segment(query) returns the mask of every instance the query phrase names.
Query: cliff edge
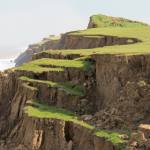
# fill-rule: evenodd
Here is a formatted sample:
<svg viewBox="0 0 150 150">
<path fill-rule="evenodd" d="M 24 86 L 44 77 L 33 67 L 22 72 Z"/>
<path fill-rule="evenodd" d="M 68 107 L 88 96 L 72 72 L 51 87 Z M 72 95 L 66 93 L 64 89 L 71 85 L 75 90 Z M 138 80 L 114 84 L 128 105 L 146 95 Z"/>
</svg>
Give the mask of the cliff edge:
<svg viewBox="0 0 150 150">
<path fill-rule="evenodd" d="M 130 22 L 133 26 L 123 27 L 106 27 L 94 28 L 66 33 L 55 43 L 53 49 L 46 50 L 49 46 L 41 50 L 32 56 L 32 60 L 17 67 L 8 70 L 0 74 L 0 150 L 91 150 L 150 150 L 150 124 L 149 126 L 150 119 L 149 115 L 150 101 L 150 82 L 149 78 L 150 72 L 150 27 L 146 24 Z"/>
</svg>

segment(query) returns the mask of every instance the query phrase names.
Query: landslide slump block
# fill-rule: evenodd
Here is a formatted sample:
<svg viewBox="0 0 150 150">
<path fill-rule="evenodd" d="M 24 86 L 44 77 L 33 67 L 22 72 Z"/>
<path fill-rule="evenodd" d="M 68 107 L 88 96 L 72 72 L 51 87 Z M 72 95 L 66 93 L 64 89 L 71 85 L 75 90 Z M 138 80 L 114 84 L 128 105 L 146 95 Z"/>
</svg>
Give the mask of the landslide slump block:
<svg viewBox="0 0 150 150">
<path fill-rule="evenodd" d="M 24 82 L 29 84 L 29 85 L 37 88 L 38 92 L 36 99 L 39 99 L 40 101 L 40 102 L 48 104 L 52 106 L 56 106 L 61 108 L 65 108 L 72 111 L 77 113 L 80 114 L 90 113 L 93 112 L 93 108 L 95 104 L 95 100 L 91 98 L 94 98 L 94 94 L 93 90 L 90 89 L 86 90 L 86 88 L 82 86 L 76 84 L 70 83 L 59 83 L 43 80 L 39 80 L 33 79 L 26 77 L 21 77 L 20 79 Z M 88 92 L 87 94 L 85 93 Z M 91 95 L 92 92 L 92 97 Z"/>
<path fill-rule="evenodd" d="M 95 72 L 91 71 L 93 70 L 86 71 L 78 70 L 80 69 L 71 68 L 67 69 L 67 68 L 62 71 L 56 72 L 58 71 L 49 71 L 40 73 L 36 73 L 32 71 L 18 70 L 17 73 L 18 77 L 21 76 L 25 76 L 36 79 L 43 80 L 51 81 L 56 82 L 62 82 L 73 81 L 73 82 L 82 84 L 88 80 L 93 73 L 93 76 Z"/>
</svg>

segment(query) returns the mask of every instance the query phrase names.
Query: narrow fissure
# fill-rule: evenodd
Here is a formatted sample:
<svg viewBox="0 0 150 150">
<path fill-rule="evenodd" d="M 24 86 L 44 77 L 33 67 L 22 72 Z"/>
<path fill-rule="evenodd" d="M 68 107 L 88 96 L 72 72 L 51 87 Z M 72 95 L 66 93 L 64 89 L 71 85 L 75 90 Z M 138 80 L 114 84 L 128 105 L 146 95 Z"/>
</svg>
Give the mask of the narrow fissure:
<svg viewBox="0 0 150 150">
<path fill-rule="evenodd" d="M 67 142 L 72 141 L 73 141 L 74 133 L 73 132 L 73 128 L 70 122 L 66 122 L 65 125 L 64 132 L 65 138 Z"/>
</svg>

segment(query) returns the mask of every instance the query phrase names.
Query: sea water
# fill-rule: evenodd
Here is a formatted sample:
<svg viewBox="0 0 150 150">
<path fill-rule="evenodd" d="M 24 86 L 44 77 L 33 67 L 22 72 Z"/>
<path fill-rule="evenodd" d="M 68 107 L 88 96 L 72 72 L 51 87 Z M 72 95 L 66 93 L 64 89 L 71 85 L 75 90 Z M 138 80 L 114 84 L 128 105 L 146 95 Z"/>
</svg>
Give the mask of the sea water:
<svg viewBox="0 0 150 150">
<path fill-rule="evenodd" d="M 15 61 L 15 58 L 12 58 L 8 59 L 0 59 L 0 71 L 3 71 L 7 69 L 11 68 L 15 66 L 14 59 Z"/>
</svg>

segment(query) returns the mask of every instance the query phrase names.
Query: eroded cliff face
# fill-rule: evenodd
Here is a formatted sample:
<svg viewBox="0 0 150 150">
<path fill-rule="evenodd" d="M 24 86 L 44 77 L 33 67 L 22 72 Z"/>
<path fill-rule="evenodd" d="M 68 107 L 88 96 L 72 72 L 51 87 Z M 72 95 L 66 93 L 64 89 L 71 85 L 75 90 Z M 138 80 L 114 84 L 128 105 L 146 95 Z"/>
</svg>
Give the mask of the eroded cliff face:
<svg viewBox="0 0 150 150">
<path fill-rule="evenodd" d="M 67 95 L 65 92 L 57 90 L 57 88 L 52 89 L 42 84 L 26 84 L 17 77 L 24 75 L 30 76 L 25 72 L 12 71 L 1 73 L 0 84 L 1 85 L 0 96 L 0 146 L 1 150 L 45 150 L 97 150 L 101 149 L 105 150 L 118 149 L 103 138 L 93 135 L 92 131 L 68 121 L 64 121 L 55 119 L 38 119 L 27 116 L 24 112 L 24 107 L 27 101 L 33 99 L 41 99 L 41 102 L 56 106 L 65 108 L 83 115 L 83 119 L 87 108 L 88 108 L 87 112 L 91 112 L 88 110 L 94 110 L 91 117 L 88 122 L 102 129 L 121 130 L 125 129 L 132 130 L 137 130 L 139 125 L 143 123 L 148 125 L 149 121 L 149 109 L 150 105 L 149 98 L 149 92 L 150 88 L 149 81 L 150 56 L 148 55 L 123 56 L 107 55 L 94 55 L 93 58 L 96 63 L 91 77 L 96 81 L 93 83 L 86 87 L 89 88 L 89 94 L 84 97 L 76 97 Z M 81 103 L 84 99 L 89 104 L 90 101 L 95 102 L 90 105 L 86 105 L 81 109 Z M 88 84 L 89 80 L 83 78 L 80 82 Z M 74 80 L 74 76 L 71 78 L 67 78 L 63 80 Z M 48 80 L 47 75 L 41 77 Z M 84 73 L 82 77 L 88 77 Z M 95 97 L 90 97 L 90 95 L 95 95 Z M 60 81 L 59 78 L 54 81 Z M 91 89 L 95 89 L 91 92 L 90 94 Z"/>
<path fill-rule="evenodd" d="M 136 55 L 132 56 L 118 55 L 99 55 L 97 54 L 87 58 L 89 62 L 93 62 L 92 67 L 88 71 L 72 68 L 63 68 L 65 71 L 45 71 L 41 73 L 37 73 L 33 71 L 9 70 L 0 74 L 0 150 L 119 150 L 118 146 L 106 139 L 93 133 L 94 131 L 72 122 L 61 119 L 48 119 L 32 117 L 25 113 L 24 107 L 28 105 L 30 100 L 38 99 L 42 103 L 52 106 L 64 108 L 73 112 L 81 119 L 96 127 L 95 130 L 100 129 L 104 129 L 116 131 L 120 131 L 123 133 L 130 132 L 138 130 L 140 124 L 146 124 L 150 123 L 149 114 L 150 103 L 149 99 L 150 83 L 149 79 L 150 71 L 150 55 Z M 89 37 L 81 36 L 66 35 L 61 36 L 63 37 L 53 45 L 49 44 L 44 48 L 40 49 L 34 45 L 31 49 L 32 54 L 30 56 L 35 52 L 39 52 L 50 48 L 57 49 L 82 49 L 100 47 L 112 45 L 131 44 L 142 41 L 134 38 L 123 38 L 108 36 Z M 58 82 L 70 82 L 76 84 L 81 84 L 84 88 L 87 94 L 79 95 L 72 95 L 67 91 L 59 87 L 51 87 L 42 82 L 25 82 L 19 78 L 22 76 L 26 76 L 36 80 Z M 150 148 L 147 143 L 149 143 L 149 132 L 142 129 L 140 135 L 142 135 L 142 143 L 134 139 L 130 141 L 128 149 L 142 150 Z M 34 60 L 42 58 L 65 59 L 74 59 L 81 56 L 77 54 L 64 55 L 60 54 L 40 53 L 32 57 Z M 129 140 L 129 137 L 122 137 L 126 140 Z M 134 144 L 130 148 L 130 143 Z M 46 66 L 49 67 L 56 67 L 54 66 Z M 132 143 L 136 141 L 136 144 Z"/>
<path fill-rule="evenodd" d="M 92 86 L 92 89 L 95 85 L 95 89 L 91 93 L 96 96 L 96 100 L 94 104 L 96 113 L 94 115 L 94 120 L 97 126 L 102 128 L 109 129 L 119 128 L 120 129 L 124 128 L 133 129 L 137 129 L 141 123 L 149 123 L 150 120 L 148 118 L 150 104 L 149 101 L 149 92 L 150 88 L 149 81 L 150 55 L 134 55 L 130 56 L 120 55 L 99 55 L 97 54 L 92 56 L 96 63 L 96 67 L 93 71 L 93 77 L 95 82 Z M 39 58 L 44 57 L 44 54 L 38 54 L 37 57 Z M 51 55 L 45 54 L 45 57 L 49 58 L 54 57 Z M 70 56 L 65 56 L 66 58 L 70 58 Z M 60 55 L 56 55 L 58 59 Z M 82 81 L 86 82 L 85 80 Z M 94 72 L 95 69 L 95 74 Z"/>
<path fill-rule="evenodd" d="M 55 119 L 38 119 L 31 117 L 27 116 L 24 112 L 24 107 L 27 101 L 36 98 L 40 98 L 45 100 L 44 103 L 49 103 L 50 105 L 51 100 L 56 100 L 58 99 L 49 93 L 55 93 L 55 92 L 42 84 L 38 86 L 39 85 L 29 85 L 24 83 L 17 78 L 19 77 L 18 72 L 11 72 L 9 73 L 2 73 L 1 78 L 1 89 L 0 93 L 1 97 L 0 101 L 1 103 L 0 112 L 0 149 L 3 150 L 45 150 L 85 150 L 83 149 L 90 150 L 97 150 L 102 149 L 107 150 L 111 150 L 118 149 L 113 146 L 111 142 L 109 142 L 104 139 L 97 136 L 93 134 L 93 131 L 72 123 L 73 122 L 59 120 Z M 56 93 L 60 96 L 57 97 L 61 100 L 64 108 L 66 103 L 63 100 L 62 94 Z M 70 108 L 74 105 L 73 104 L 66 106 Z M 68 95 L 64 95 L 64 98 L 68 98 Z M 32 87 L 36 87 L 41 90 L 37 91 L 37 89 Z M 72 97 L 72 101 L 76 99 L 75 97 Z M 45 99 L 48 98 L 48 101 Z"/>
<path fill-rule="evenodd" d="M 7 145 L 2 145 L 1 148 L 5 150 L 19 150 L 17 149 L 26 150 L 39 150 L 37 149 L 44 150 L 73 150 L 71 149 L 80 150 L 84 150 L 82 149 L 91 150 L 98 150 L 101 148 L 105 150 L 112 150 L 116 148 L 109 142 L 108 142 L 101 138 L 99 138 L 95 136 L 91 136 L 91 133 L 87 130 L 85 128 L 81 128 L 80 126 L 75 125 L 70 122 L 66 122 L 57 120 L 43 119 L 36 119 L 25 117 L 24 119 L 20 121 L 18 125 L 13 130 L 9 137 L 10 139 L 11 137 L 11 143 L 9 142 L 8 141 Z M 16 135 L 16 131 L 17 129 L 17 133 Z"/>
<path fill-rule="evenodd" d="M 1 88 L 0 95 L 1 95 L 0 102 L 0 123 L 0 139 L 6 139 L 10 133 L 12 129 L 18 122 L 17 121 L 21 119 L 23 115 L 23 109 L 27 99 L 29 98 L 30 99 L 33 95 L 32 91 L 31 91 L 27 89 L 18 81 L 17 77 L 14 72 L 10 72 L 12 73 L 2 73 L 1 82 L 0 80 L 1 86 L 0 90 Z"/>
<path fill-rule="evenodd" d="M 89 107 L 93 109 L 91 120 L 87 120 L 93 124 L 93 123 L 98 127 L 106 129 L 119 129 L 128 128 L 136 130 L 141 123 L 147 124 L 150 122 L 149 117 L 149 109 L 150 105 L 149 100 L 149 89 L 150 91 L 149 81 L 150 55 L 121 56 L 109 55 L 94 55 L 92 60 L 95 60 L 96 64 L 92 77 L 96 82 L 88 87 L 95 89 L 89 95 L 94 94 L 95 98 L 89 96 L 83 97 L 79 97 L 69 96 L 62 92 L 55 89 L 51 89 L 42 84 L 38 84 L 26 85 L 18 79 L 19 76 L 26 75 L 30 75 L 18 71 L 5 73 L 1 74 L 0 109 L 0 148 L 3 150 L 16 150 L 20 149 L 25 150 L 59 150 L 57 149 L 66 150 L 81 150 L 85 149 L 94 150 L 104 149 L 108 150 L 115 149 L 113 145 L 102 138 L 92 135 L 91 131 L 73 123 L 54 119 L 37 119 L 32 117 L 28 117 L 24 112 L 24 106 L 26 105 L 26 101 L 35 98 L 41 99 L 42 102 L 61 107 L 69 109 L 76 112 L 75 108 L 77 108 L 78 104 L 84 99 L 95 103 Z M 75 104 L 69 103 L 64 99 L 73 99 Z M 37 87 L 39 91 L 35 89 L 30 90 L 30 86 Z M 62 80 L 74 80 L 74 76 L 71 78 L 67 78 Z M 44 79 L 49 79 L 46 75 L 40 77 Z M 82 83 L 88 83 L 83 77 Z M 78 112 L 85 114 L 80 109 Z M 60 81 L 57 77 L 54 81 Z M 81 75 L 84 77 L 88 75 Z M 86 105 L 83 109 L 88 107 Z"/>
<path fill-rule="evenodd" d="M 98 91 L 97 98 L 97 104 L 99 112 L 97 112 L 96 117 L 98 120 L 96 125 L 106 128 L 114 128 L 117 126 L 122 128 L 123 126 L 127 128 L 137 128 L 140 123 L 149 123 L 149 117 L 148 117 L 150 105 L 149 96 L 150 84 L 149 86 L 150 63 L 150 56 L 148 55 L 123 56 L 105 55 L 97 55 L 93 57 L 95 57 L 96 61 L 96 71 L 97 93 Z"/>
<path fill-rule="evenodd" d="M 64 34 L 61 38 L 57 46 L 57 49 L 87 49 L 100 47 L 114 45 L 131 44 L 138 42 L 140 42 L 141 41 L 135 38 L 130 38 L 126 37 L 122 38 L 112 36 L 100 35 L 94 36 L 90 35 L 84 36 L 79 35 L 77 36 L 69 34 Z M 132 42 L 129 42 L 130 41 Z"/>
</svg>

